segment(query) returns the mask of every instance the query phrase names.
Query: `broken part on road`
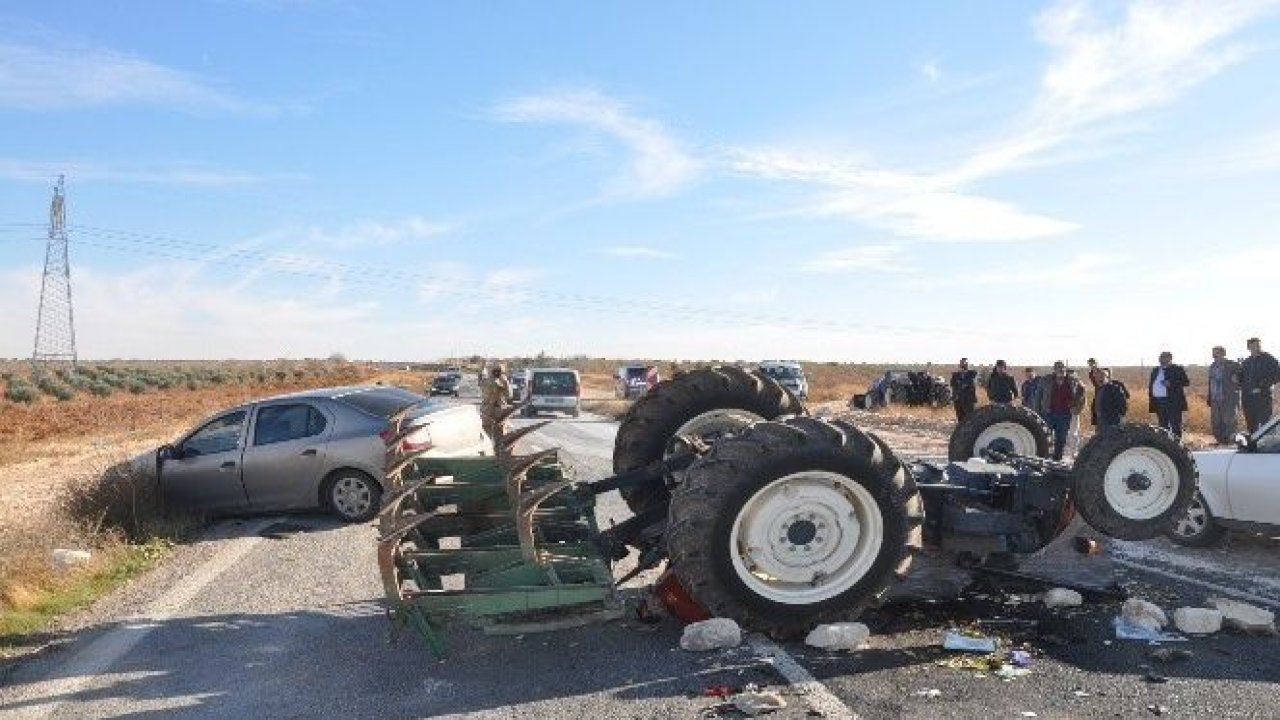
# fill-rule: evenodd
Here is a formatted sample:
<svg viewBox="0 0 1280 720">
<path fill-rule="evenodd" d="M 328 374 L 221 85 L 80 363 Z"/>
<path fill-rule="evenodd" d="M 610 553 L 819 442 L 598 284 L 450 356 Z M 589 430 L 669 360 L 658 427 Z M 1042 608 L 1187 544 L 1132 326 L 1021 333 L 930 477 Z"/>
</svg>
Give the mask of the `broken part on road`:
<svg viewBox="0 0 1280 720">
<path fill-rule="evenodd" d="M 1126 540 L 1154 537 L 1188 504 L 1196 489 L 1192 456 L 1170 435 L 1153 427 L 1128 426 L 1102 431 L 1083 448 L 1075 467 L 1046 459 L 1048 431 L 1038 416 L 1020 407 L 990 406 L 974 413 L 953 431 L 949 462 L 903 461 L 879 438 L 844 421 L 809 418 L 797 397 L 765 375 L 730 367 L 701 369 L 660 383 L 631 407 L 616 434 L 613 477 L 596 482 L 575 482 L 553 449 L 520 455 L 516 445 L 539 425 L 494 437 L 495 456 L 480 458 L 427 458 L 388 447 L 387 502 L 381 514 L 380 567 L 394 617 L 442 649 L 441 627 L 458 615 L 491 632 L 546 630 L 618 616 L 611 564 L 634 553 L 639 559 L 635 573 L 667 563 L 661 595 L 679 599 L 677 616 L 715 615 L 776 637 L 801 638 L 816 625 L 853 620 L 865 607 L 883 603 L 894 586 L 910 576 L 915 556 L 928 547 L 932 556 L 1009 578 L 1034 579 L 1016 572 L 1017 557 L 1040 550 L 1062 533 L 1077 510 L 1094 526 Z M 636 515 L 606 531 L 596 527 L 595 496 L 614 489 L 620 491 Z"/>
</svg>

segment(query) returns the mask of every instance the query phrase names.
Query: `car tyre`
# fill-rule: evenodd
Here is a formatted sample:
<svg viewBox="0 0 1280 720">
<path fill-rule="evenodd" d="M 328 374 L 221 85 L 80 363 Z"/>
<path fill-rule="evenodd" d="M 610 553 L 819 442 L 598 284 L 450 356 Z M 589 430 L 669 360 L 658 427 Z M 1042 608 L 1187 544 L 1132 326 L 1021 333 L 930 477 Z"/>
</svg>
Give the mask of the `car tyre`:
<svg viewBox="0 0 1280 720">
<path fill-rule="evenodd" d="M 1166 532 L 1167 537 L 1176 544 L 1198 548 L 1219 546 L 1228 530 L 1217 522 L 1201 494 L 1197 493 L 1186 513 L 1178 518 Z"/>
<path fill-rule="evenodd" d="M 322 486 L 321 497 L 323 506 L 346 523 L 358 523 L 370 520 L 377 514 L 381 507 L 382 488 L 374 479 L 365 473 L 354 469 L 343 469 L 331 473 Z"/>
</svg>

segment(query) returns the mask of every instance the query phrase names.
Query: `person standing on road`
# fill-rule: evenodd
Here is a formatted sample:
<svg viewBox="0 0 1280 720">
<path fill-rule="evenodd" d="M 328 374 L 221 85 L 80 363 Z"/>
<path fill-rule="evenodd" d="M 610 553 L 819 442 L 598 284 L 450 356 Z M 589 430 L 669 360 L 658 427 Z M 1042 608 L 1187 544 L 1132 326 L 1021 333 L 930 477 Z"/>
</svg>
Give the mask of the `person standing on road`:
<svg viewBox="0 0 1280 720">
<path fill-rule="evenodd" d="M 1113 379 L 1109 368 L 1104 368 L 1098 373 L 1103 381 L 1095 396 L 1095 405 L 1097 413 L 1097 425 L 1100 429 L 1118 426 L 1124 422 L 1127 413 L 1130 394 L 1126 387 L 1122 382 Z"/>
<path fill-rule="evenodd" d="M 1084 391 L 1078 380 L 1069 377 L 1065 365 L 1062 361 L 1055 361 L 1053 368 L 1053 375 L 1039 379 L 1037 410 L 1052 430 L 1054 439 L 1053 460 L 1062 460 L 1072 421 L 1073 409 L 1078 397 L 1082 397 Z"/>
<path fill-rule="evenodd" d="M 490 376 L 482 387 L 482 400 L 480 409 L 485 432 L 497 443 L 505 430 L 505 422 L 500 416 L 511 407 L 511 387 L 505 373 L 505 367 L 500 363 L 493 366 L 490 371 Z"/>
<path fill-rule="evenodd" d="M 1099 427 L 1099 418 L 1097 408 L 1097 397 L 1100 390 L 1105 381 L 1103 371 L 1098 365 L 1097 360 L 1090 357 L 1087 361 L 1087 376 L 1093 396 L 1089 404 L 1091 424 L 1095 427 Z"/>
<path fill-rule="evenodd" d="M 1168 430 L 1178 438 L 1182 437 L 1183 414 L 1188 408 L 1185 392 L 1190 383 L 1184 367 L 1172 363 L 1172 353 L 1165 351 L 1160 354 L 1158 366 L 1151 371 L 1149 383 L 1149 411 L 1156 414 L 1159 426 Z"/>
<path fill-rule="evenodd" d="M 1010 404 L 1019 397 L 1019 390 L 1017 381 L 1008 373 L 1008 368 L 1005 360 L 997 360 L 986 387 L 988 398 L 991 403 L 1004 404 Z"/>
<path fill-rule="evenodd" d="M 1211 349 L 1213 360 L 1208 370 L 1209 385 L 1206 400 L 1211 412 L 1211 427 L 1217 445 L 1230 445 L 1237 428 L 1237 414 L 1240 397 L 1241 364 L 1226 357 L 1226 349 L 1220 345 Z"/>
<path fill-rule="evenodd" d="M 957 422 L 963 422 L 968 415 L 975 409 L 977 402 L 977 394 L 976 390 L 977 374 L 974 370 L 970 369 L 967 358 L 961 358 L 958 370 L 952 374 L 950 384 L 953 394 L 953 401 Z"/>
<path fill-rule="evenodd" d="M 1021 385 L 1021 402 L 1022 406 L 1038 413 L 1038 387 L 1040 379 L 1035 375 L 1035 369 L 1031 367 L 1027 367 L 1024 371 L 1024 379 Z"/>
<path fill-rule="evenodd" d="M 1254 337 L 1246 341 L 1250 356 L 1241 362 L 1241 388 L 1246 426 L 1250 434 L 1271 419 L 1273 409 L 1272 386 L 1280 381 L 1280 365 L 1272 355 L 1262 350 L 1260 338 Z"/>
</svg>

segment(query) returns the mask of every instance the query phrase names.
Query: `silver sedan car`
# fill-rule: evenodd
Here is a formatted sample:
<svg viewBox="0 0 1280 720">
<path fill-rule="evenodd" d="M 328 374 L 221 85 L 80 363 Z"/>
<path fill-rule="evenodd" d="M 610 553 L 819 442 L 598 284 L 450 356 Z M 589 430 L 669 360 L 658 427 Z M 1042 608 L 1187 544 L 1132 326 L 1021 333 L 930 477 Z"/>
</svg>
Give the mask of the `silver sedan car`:
<svg viewBox="0 0 1280 720">
<path fill-rule="evenodd" d="M 351 523 L 371 519 L 381 507 L 385 443 L 390 440 L 389 419 L 404 409 L 413 432 L 403 440 L 405 450 L 428 450 L 428 455 L 444 457 L 492 454 L 492 447 L 475 406 L 428 398 L 390 386 L 355 386 L 313 390 L 254 401 L 213 415 L 174 443 L 156 450 L 155 465 L 163 498 L 168 505 L 210 514 L 226 514 L 323 508 Z"/>
</svg>

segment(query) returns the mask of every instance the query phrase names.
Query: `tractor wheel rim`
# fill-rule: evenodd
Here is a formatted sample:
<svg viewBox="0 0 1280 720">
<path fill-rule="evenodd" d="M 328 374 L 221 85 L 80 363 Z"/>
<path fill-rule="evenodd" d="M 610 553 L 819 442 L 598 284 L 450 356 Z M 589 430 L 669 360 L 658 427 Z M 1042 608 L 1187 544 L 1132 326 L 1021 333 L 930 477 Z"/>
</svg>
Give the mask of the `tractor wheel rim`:
<svg viewBox="0 0 1280 720">
<path fill-rule="evenodd" d="M 1176 535 L 1183 537 L 1193 537 L 1203 533 L 1208 524 L 1208 514 L 1202 499 L 1197 495 L 1185 514 L 1175 524 L 1174 531 Z"/>
<path fill-rule="evenodd" d="M 334 507 L 343 515 L 347 517 L 356 517 L 368 511 L 372 503 L 371 490 L 366 482 L 360 478 L 349 476 L 340 479 L 335 483 L 332 495 Z"/>
<path fill-rule="evenodd" d="M 828 471 L 805 471 L 777 479 L 756 492 L 737 513 L 729 536 L 730 554 L 737 577 L 754 593 L 771 601 L 791 605 L 820 603 L 846 592 L 867 574 L 879 554 L 884 536 L 884 518 L 874 498 L 868 490 L 848 476 Z"/>
<path fill-rule="evenodd" d="M 735 409 L 717 409 L 700 414 L 687 421 L 678 428 L 664 450 L 663 459 L 668 459 L 677 454 L 683 443 L 678 438 L 692 436 L 710 442 L 735 434 L 764 418 L 750 411 Z"/>
<path fill-rule="evenodd" d="M 1030 430 L 1022 425 L 1014 422 L 1005 421 L 995 423 L 986 428 L 978 435 L 973 448 L 973 457 L 981 457 L 981 451 L 987 449 L 994 442 L 998 440 L 1007 440 L 1012 446 L 1012 450 L 1015 454 L 1029 456 L 1037 456 L 1036 438 Z"/>
<path fill-rule="evenodd" d="M 1152 519 L 1169 510 L 1176 501 L 1179 493 L 1179 474 L 1173 459 L 1167 454 L 1152 447 L 1136 447 L 1121 451 L 1108 465 L 1104 475 L 1104 493 L 1108 506 L 1126 519 L 1138 521 Z"/>
</svg>

